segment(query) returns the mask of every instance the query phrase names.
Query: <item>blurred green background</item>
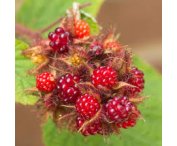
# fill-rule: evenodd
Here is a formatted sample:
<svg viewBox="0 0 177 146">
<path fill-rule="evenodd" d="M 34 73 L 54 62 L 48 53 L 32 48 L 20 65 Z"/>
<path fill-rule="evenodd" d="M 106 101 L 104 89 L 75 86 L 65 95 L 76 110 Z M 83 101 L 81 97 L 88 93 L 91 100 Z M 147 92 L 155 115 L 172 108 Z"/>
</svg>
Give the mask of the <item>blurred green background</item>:
<svg viewBox="0 0 177 146">
<path fill-rule="evenodd" d="M 153 66 L 151 67 L 137 58 L 136 57 L 135 62 L 139 67 L 145 71 L 146 87 L 144 94 L 150 97 L 140 107 L 145 120 L 146 121 L 139 121 L 137 127 L 127 130 L 123 130 L 121 136 L 113 136 L 105 140 L 101 137 L 97 136 L 86 139 L 77 135 L 72 135 L 65 132 L 62 134 L 58 134 L 50 120 L 49 122 L 42 127 L 46 130 L 43 136 L 49 138 L 43 142 L 49 146 L 58 146 L 62 145 L 73 146 L 81 146 L 85 145 L 94 146 L 110 145 L 115 146 L 119 145 L 122 146 L 161 146 L 161 116 L 161 74 L 161 53 L 162 23 L 161 25 L 162 18 L 161 10 L 162 4 L 161 0 L 152 1 L 154 0 L 106 0 L 102 5 L 97 15 L 98 22 L 104 27 L 109 27 L 111 25 L 117 28 L 117 32 L 121 33 L 120 41 L 124 44 L 128 44 L 132 48 L 134 53 Z M 53 21 L 71 4 L 72 0 L 50 0 L 52 1 L 44 0 L 16 0 L 16 21 L 24 24 L 32 28 L 42 28 Z M 33 107 L 16 104 L 16 146 L 43 146 L 42 137 L 42 131 L 40 125 L 40 117 L 37 117 Z M 95 14 L 95 5 L 99 4 L 102 0 L 92 0 L 93 4 L 89 11 Z M 79 0 L 83 2 L 87 0 Z M 54 129 L 53 133 L 51 129 Z"/>
</svg>

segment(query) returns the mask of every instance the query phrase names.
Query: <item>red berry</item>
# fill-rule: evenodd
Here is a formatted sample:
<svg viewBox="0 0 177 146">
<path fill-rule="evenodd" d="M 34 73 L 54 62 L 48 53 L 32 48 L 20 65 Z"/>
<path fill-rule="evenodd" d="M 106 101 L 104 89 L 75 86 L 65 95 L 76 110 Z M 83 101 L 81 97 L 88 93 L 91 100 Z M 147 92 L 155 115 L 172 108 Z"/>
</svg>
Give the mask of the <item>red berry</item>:
<svg viewBox="0 0 177 146">
<path fill-rule="evenodd" d="M 86 127 L 84 127 L 81 131 L 81 133 L 85 136 L 98 134 L 102 134 L 102 128 L 100 120 L 97 120 L 91 123 Z M 85 121 L 83 118 L 78 116 L 76 120 L 77 129 L 79 130 L 79 129 L 83 124 Z"/>
<path fill-rule="evenodd" d="M 91 79 L 92 77 L 92 82 L 95 87 L 99 86 L 99 85 L 109 88 L 111 88 L 116 84 L 117 80 L 117 75 L 116 71 L 112 68 L 107 66 L 102 66 L 94 70 Z"/>
<path fill-rule="evenodd" d="M 88 24 L 88 23 L 83 20 L 79 20 L 75 22 L 75 35 L 77 38 L 81 38 L 88 37 L 90 34 L 90 28 Z"/>
<path fill-rule="evenodd" d="M 55 29 L 55 32 L 53 32 L 49 33 L 48 38 L 50 39 L 50 43 L 49 44 L 51 48 L 55 51 L 58 51 L 60 53 L 67 52 L 68 50 L 68 45 L 71 40 L 70 41 L 70 37 L 71 37 L 69 33 L 64 30 L 63 28 L 59 27 Z"/>
<path fill-rule="evenodd" d="M 58 79 L 57 84 L 58 95 L 60 100 L 67 103 L 75 103 L 75 102 L 77 99 L 81 94 L 80 90 L 79 89 L 76 85 L 76 83 L 80 81 L 80 78 L 78 76 L 69 74 L 67 74 L 63 76 Z"/>
<path fill-rule="evenodd" d="M 128 119 L 120 123 L 117 123 L 117 125 L 118 127 L 126 129 L 126 128 L 133 127 L 136 125 L 136 122 L 140 114 L 140 113 L 136 108 L 135 106 L 134 111 L 131 112 L 133 113 L 129 115 Z"/>
<path fill-rule="evenodd" d="M 132 68 L 131 73 L 131 75 L 129 79 L 128 78 L 128 83 L 132 85 L 136 86 L 136 88 L 134 87 L 135 88 L 128 87 L 127 89 L 127 93 L 131 95 L 135 95 L 140 92 L 144 89 L 144 73 L 136 68 Z"/>
<path fill-rule="evenodd" d="M 103 48 L 102 44 L 101 44 L 98 42 L 94 42 L 94 43 L 90 45 L 90 50 L 89 48 L 88 55 L 91 57 L 95 57 L 101 55 L 103 52 Z"/>
<path fill-rule="evenodd" d="M 47 72 L 45 72 L 41 74 L 36 77 L 36 86 L 38 89 L 39 90 L 45 92 L 50 92 L 55 88 L 56 84 L 55 83 L 54 76 L 51 74 Z"/>
<path fill-rule="evenodd" d="M 85 94 L 83 95 L 77 99 L 76 103 L 75 107 L 76 105 L 76 109 L 80 116 L 81 116 L 86 119 L 90 119 L 97 113 L 100 108 L 100 104 L 99 104 L 98 100 L 91 95 L 87 94 Z"/>
<path fill-rule="evenodd" d="M 131 119 L 130 117 L 128 120 L 123 122 L 122 124 L 122 128 L 126 129 L 126 128 L 130 127 L 134 127 L 136 124 L 136 119 Z"/>
<path fill-rule="evenodd" d="M 132 109 L 134 105 L 130 102 L 129 101 L 127 98 L 128 97 L 114 97 L 114 98 L 109 100 L 105 107 L 105 113 L 108 119 L 114 122 L 121 122 L 128 118 L 131 113 L 132 113 Z"/>
</svg>

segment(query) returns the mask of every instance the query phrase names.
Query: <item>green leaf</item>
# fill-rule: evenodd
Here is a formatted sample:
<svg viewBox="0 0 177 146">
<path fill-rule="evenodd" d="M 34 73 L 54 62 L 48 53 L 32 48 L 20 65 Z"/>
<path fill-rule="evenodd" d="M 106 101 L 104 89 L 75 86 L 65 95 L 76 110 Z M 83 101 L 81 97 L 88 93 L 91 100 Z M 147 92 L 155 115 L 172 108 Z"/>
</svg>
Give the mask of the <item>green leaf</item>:
<svg viewBox="0 0 177 146">
<path fill-rule="evenodd" d="M 16 102 L 19 103 L 26 105 L 31 105 L 35 104 L 38 98 L 35 96 L 30 95 L 26 94 L 24 90 L 28 88 L 36 86 L 35 85 L 35 80 L 33 76 L 29 76 L 26 72 L 34 66 L 30 60 L 21 55 L 21 51 L 27 48 L 28 46 L 27 44 L 19 40 L 16 40 L 15 45 L 16 52 L 15 57 L 15 80 L 16 78 L 15 84 L 16 98 Z"/>
<path fill-rule="evenodd" d="M 16 16 L 17 22 L 19 22 L 28 26 L 31 28 L 38 29 L 40 29 L 47 26 L 60 17 L 64 15 L 67 9 L 72 7 L 73 0 L 51 0 L 53 1 L 45 0 L 25 0 L 25 2 L 22 6 L 20 10 L 18 11 Z M 87 8 L 84 9 L 86 12 L 94 16 L 96 16 L 98 12 L 100 7 L 104 0 L 76 0 L 76 1 L 81 3 L 82 4 L 86 2 L 90 2 L 93 4 Z"/>
<path fill-rule="evenodd" d="M 137 66 L 144 71 L 145 75 L 145 82 L 146 80 L 144 95 L 146 95 L 150 97 L 139 107 L 145 120 L 145 123 L 143 120 L 139 120 L 138 125 L 133 128 L 131 128 L 127 130 L 122 130 L 121 135 L 119 136 L 114 135 L 108 138 L 107 142 L 100 136 L 91 136 L 86 138 L 86 139 L 82 136 L 76 133 L 70 133 L 64 130 L 59 132 L 54 124 L 50 118 L 43 126 L 43 133 L 44 143 L 48 146 L 64 146 L 62 145 L 69 146 L 81 146 L 85 145 L 90 146 L 125 146 L 161 146 L 162 130 L 162 106 L 161 108 L 162 103 L 161 98 L 162 94 L 162 84 L 161 75 L 154 70 L 151 66 L 146 63 L 144 63 L 140 58 L 134 57 L 134 61 Z"/>
<path fill-rule="evenodd" d="M 92 35 L 97 34 L 99 33 L 100 29 L 100 27 L 97 22 L 95 18 L 89 14 L 84 11 L 81 10 L 80 13 L 81 11 L 81 18 L 86 21 L 89 25 L 91 30 L 90 30 Z"/>
</svg>

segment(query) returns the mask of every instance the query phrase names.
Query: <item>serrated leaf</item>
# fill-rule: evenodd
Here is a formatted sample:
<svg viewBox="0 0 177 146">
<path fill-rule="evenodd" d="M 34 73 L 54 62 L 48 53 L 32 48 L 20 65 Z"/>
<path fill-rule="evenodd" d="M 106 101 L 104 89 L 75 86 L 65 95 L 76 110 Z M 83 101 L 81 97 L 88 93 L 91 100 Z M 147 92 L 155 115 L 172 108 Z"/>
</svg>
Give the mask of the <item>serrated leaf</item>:
<svg viewBox="0 0 177 146">
<path fill-rule="evenodd" d="M 31 105 L 35 104 L 38 98 L 35 96 L 30 95 L 25 93 L 25 89 L 35 86 L 35 79 L 34 77 L 27 74 L 27 71 L 33 67 L 34 66 L 32 62 L 28 59 L 21 55 L 21 51 L 27 48 L 28 46 L 27 44 L 19 40 L 16 40 L 15 45 L 16 52 L 15 57 L 15 86 L 16 102 L 19 103 L 26 105 Z"/>
<path fill-rule="evenodd" d="M 136 57 L 135 56 L 134 61 L 136 65 L 137 66 L 144 71 L 145 75 L 145 82 L 146 80 L 144 95 L 146 95 L 150 97 L 139 107 L 145 120 L 145 123 L 143 120 L 139 121 L 136 127 L 124 130 L 122 130 L 121 135 L 118 136 L 114 135 L 110 137 L 105 141 L 103 137 L 101 136 L 91 136 L 86 138 L 76 133 L 68 133 L 70 132 L 64 130 L 59 132 L 54 124 L 50 118 L 43 126 L 43 133 L 44 143 L 48 146 L 64 146 L 62 145 L 69 146 L 81 146 L 85 145 L 90 146 L 119 146 L 117 145 L 124 146 L 161 146 L 162 130 L 162 118 L 161 105 L 162 101 L 161 100 L 162 84 L 161 75 L 154 70 L 151 66 L 146 63 L 143 62 L 140 58 Z"/>
<path fill-rule="evenodd" d="M 95 18 L 89 14 L 84 11 L 81 10 L 80 12 L 81 14 L 81 18 L 86 21 L 89 25 L 91 30 L 90 30 L 92 35 L 98 34 L 100 30 L 100 26 L 98 24 Z"/>
</svg>

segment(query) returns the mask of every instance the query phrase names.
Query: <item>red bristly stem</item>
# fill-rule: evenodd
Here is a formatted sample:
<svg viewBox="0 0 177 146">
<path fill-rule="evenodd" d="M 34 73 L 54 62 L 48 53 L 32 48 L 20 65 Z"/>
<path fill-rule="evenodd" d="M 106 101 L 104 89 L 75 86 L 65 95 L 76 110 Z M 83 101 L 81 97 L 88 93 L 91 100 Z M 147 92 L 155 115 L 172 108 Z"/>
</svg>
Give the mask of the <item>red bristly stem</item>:
<svg viewBox="0 0 177 146">
<path fill-rule="evenodd" d="M 25 26 L 21 24 L 17 23 L 16 22 L 15 29 L 16 34 L 20 36 L 21 37 L 22 37 L 32 40 L 40 39 L 41 37 L 41 35 L 37 32 L 28 28 Z"/>
</svg>

